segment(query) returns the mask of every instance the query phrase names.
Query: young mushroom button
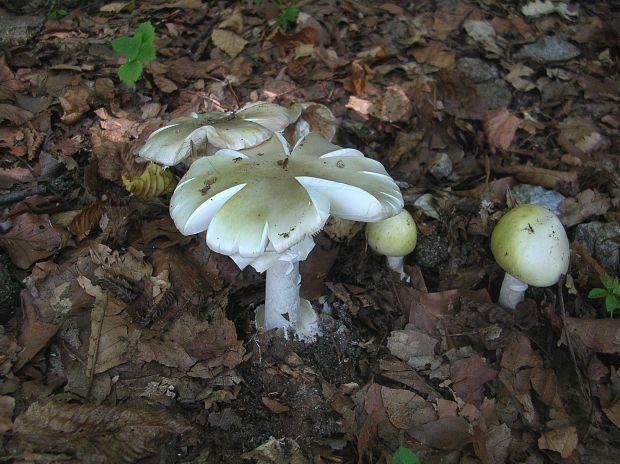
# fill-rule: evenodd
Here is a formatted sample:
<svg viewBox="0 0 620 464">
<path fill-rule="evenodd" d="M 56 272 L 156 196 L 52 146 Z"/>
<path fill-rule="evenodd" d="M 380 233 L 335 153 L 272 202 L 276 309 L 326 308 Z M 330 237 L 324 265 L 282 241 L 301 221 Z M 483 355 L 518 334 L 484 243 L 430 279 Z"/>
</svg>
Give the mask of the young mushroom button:
<svg viewBox="0 0 620 464">
<path fill-rule="evenodd" d="M 290 122 L 289 113 L 287 109 L 276 104 L 260 102 L 249 104 L 237 111 L 225 112 L 213 112 L 177 118 L 172 120 L 165 126 L 153 132 L 139 152 L 140 157 L 168 166 L 172 166 L 177 164 L 193 154 L 206 154 L 207 144 L 217 148 L 242 149 L 258 145 L 271 137 L 273 133 L 284 129 Z"/>
<path fill-rule="evenodd" d="M 403 209 L 397 215 L 381 221 L 367 224 L 366 229 L 367 242 L 372 249 L 381 254 L 387 256 L 388 266 L 392 269 L 400 274 L 401 279 L 408 280 L 409 278 L 404 271 L 404 257 L 414 250 L 417 242 L 417 230 L 415 222 L 411 215 L 407 210 Z"/>
<path fill-rule="evenodd" d="M 543 207 L 531 204 L 515 207 L 503 216 L 494 228 L 491 237 L 491 250 L 497 262 L 506 273 L 500 291 L 499 304 L 512 309 L 521 301 L 528 286 L 545 287 L 555 284 L 568 269 L 570 255 L 568 239 L 564 228 L 555 214 Z"/>
<path fill-rule="evenodd" d="M 212 250 L 229 256 L 242 268 L 250 264 L 260 272 L 267 270 L 264 326 L 266 330 L 276 328 L 293 331 L 300 338 L 312 341 L 318 334 L 317 317 L 308 303 L 300 299 L 298 262 L 306 258 L 314 244 L 311 236 L 321 230 L 330 214 L 347 219 L 365 222 L 382 220 L 399 212 L 403 206 L 403 199 L 398 187 L 379 162 L 365 157 L 358 150 L 339 148 L 315 133 L 309 133 L 296 144 L 291 153 L 285 139 L 279 134 L 257 147 L 240 151 L 224 149 L 194 162 L 175 190 L 170 205 L 171 216 L 179 230 L 186 235 L 207 231 L 207 244 Z"/>
</svg>

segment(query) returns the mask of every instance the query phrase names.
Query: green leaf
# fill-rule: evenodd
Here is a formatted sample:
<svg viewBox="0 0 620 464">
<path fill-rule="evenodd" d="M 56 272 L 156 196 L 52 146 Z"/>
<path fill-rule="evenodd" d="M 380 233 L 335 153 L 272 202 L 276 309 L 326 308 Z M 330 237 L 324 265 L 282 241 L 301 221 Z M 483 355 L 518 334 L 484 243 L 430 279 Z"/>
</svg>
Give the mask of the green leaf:
<svg viewBox="0 0 620 464">
<path fill-rule="evenodd" d="M 277 19 L 277 24 L 286 30 L 289 24 L 295 21 L 299 13 L 299 9 L 294 5 L 289 5 L 283 9 Z"/>
<path fill-rule="evenodd" d="M 133 38 L 125 36 L 113 39 L 111 43 L 114 50 L 118 53 L 124 55 L 127 61 L 131 61 L 135 60 L 138 54 L 139 50 L 139 43 Z"/>
<path fill-rule="evenodd" d="M 613 278 L 606 274 L 602 274 L 600 277 L 600 279 L 603 285 L 606 289 L 611 290 L 613 287 Z"/>
<path fill-rule="evenodd" d="M 614 295 L 610 294 L 608 294 L 605 299 L 605 305 L 608 312 L 612 314 L 618 306 L 618 300 Z"/>
<path fill-rule="evenodd" d="M 617 277 L 613 279 L 613 281 L 611 289 L 614 294 L 620 297 L 620 281 Z"/>
<path fill-rule="evenodd" d="M 407 448 L 402 446 L 397 449 L 392 458 L 391 464 L 421 464 L 419 459 L 416 454 Z"/>
<path fill-rule="evenodd" d="M 149 44 L 152 46 L 155 36 L 155 32 L 154 28 L 150 22 L 151 21 L 147 21 L 140 24 L 134 33 L 134 37 L 139 40 L 140 45 L 145 44 Z"/>
<path fill-rule="evenodd" d="M 595 289 L 591 289 L 587 296 L 591 299 L 600 298 L 604 298 L 608 296 L 609 294 L 608 290 L 600 288 L 593 288 Z"/>
<path fill-rule="evenodd" d="M 143 63 L 155 60 L 156 56 L 155 49 L 152 44 L 148 43 L 143 43 L 140 48 L 138 53 L 135 59 Z"/>
<path fill-rule="evenodd" d="M 126 84 L 130 85 L 136 82 L 141 76 L 143 67 L 141 63 L 137 61 L 130 61 L 120 66 L 118 72 L 119 78 Z"/>
</svg>

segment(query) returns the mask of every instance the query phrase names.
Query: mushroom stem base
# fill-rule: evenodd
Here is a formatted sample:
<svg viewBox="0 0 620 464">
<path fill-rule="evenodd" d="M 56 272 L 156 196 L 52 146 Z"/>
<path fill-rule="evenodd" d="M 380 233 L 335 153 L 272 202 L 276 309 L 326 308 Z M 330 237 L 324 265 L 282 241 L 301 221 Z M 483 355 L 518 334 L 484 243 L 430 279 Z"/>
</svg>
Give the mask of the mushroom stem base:
<svg viewBox="0 0 620 464">
<path fill-rule="evenodd" d="M 299 291 L 301 279 L 298 262 L 293 263 L 282 261 L 278 261 L 268 269 L 266 275 L 266 287 L 264 311 L 264 318 L 257 312 L 257 326 L 263 330 L 282 329 L 286 337 L 290 331 L 300 339 L 306 341 L 312 341 L 319 335 L 318 316 L 308 301 L 300 298 Z"/>
<path fill-rule="evenodd" d="M 528 287 L 528 285 L 510 274 L 506 272 L 500 291 L 499 300 L 499 304 L 510 309 L 515 309 L 517 304 L 522 301 L 523 301 L 525 292 Z"/>
</svg>

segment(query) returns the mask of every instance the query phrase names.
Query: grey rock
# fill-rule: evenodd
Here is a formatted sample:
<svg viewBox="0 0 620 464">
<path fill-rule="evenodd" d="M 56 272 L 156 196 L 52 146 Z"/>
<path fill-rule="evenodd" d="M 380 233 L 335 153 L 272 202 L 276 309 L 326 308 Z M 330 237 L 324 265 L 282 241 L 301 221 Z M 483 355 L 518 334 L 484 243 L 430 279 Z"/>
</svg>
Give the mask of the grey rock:
<svg viewBox="0 0 620 464">
<path fill-rule="evenodd" d="M 565 200 L 565 196 L 557 192 L 550 190 L 548 190 L 540 186 L 536 186 L 528 184 L 519 184 L 511 189 L 512 197 L 520 204 L 535 204 L 547 208 L 559 217 L 560 213 L 559 205 Z"/>
<path fill-rule="evenodd" d="M 453 169 L 453 165 L 451 160 L 447 153 L 439 153 L 434 163 L 428 171 L 436 178 L 440 180 L 445 179 L 452 173 Z"/>
<path fill-rule="evenodd" d="M 616 275 L 620 274 L 620 245 L 612 239 L 620 235 L 620 225 L 616 222 L 606 223 L 595 221 L 576 226 L 574 238 L 581 243 L 592 256 L 604 267 L 606 271 L 612 275 Z"/>
<path fill-rule="evenodd" d="M 498 78 L 499 74 L 497 68 L 486 61 L 477 58 L 469 57 L 459 58 L 456 64 L 456 68 L 476 83 L 487 81 Z"/>
<path fill-rule="evenodd" d="M 493 79 L 495 80 L 479 83 L 476 85 L 479 95 L 482 98 L 487 102 L 488 108 L 492 109 L 510 105 L 512 98 L 512 93 L 508 84 L 502 79 Z"/>
<path fill-rule="evenodd" d="M 40 31 L 45 21 L 45 16 L 12 16 L 6 15 L 0 17 L 0 47 L 11 47 L 24 44 L 33 39 Z"/>
<path fill-rule="evenodd" d="M 556 36 L 545 36 L 534 43 L 525 45 L 514 57 L 517 59 L 528 59 L 538 63 L 542 63 L 566 61 L 574 58 L 580 55 L 581 53 L 578 47 Z"/>
</svg>

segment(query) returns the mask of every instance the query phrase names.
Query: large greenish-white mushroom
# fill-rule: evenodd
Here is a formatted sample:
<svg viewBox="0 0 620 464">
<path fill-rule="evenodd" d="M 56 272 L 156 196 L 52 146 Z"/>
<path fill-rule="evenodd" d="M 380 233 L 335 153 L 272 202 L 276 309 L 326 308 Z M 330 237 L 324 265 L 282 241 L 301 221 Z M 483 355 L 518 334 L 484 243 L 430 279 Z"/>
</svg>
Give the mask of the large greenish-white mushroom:
<svg viewBox="0 0 620 464">
<path fill-rule="evenodd" d="M 568 239 L 564 228 L 557 216 L 545 208 L 534 204 L 526 204 L 514 208 L 504 215 L 496 225 L 491 236 L 491 250 L 498 264 L 506 272 L 500 292 L 499 302 L 502 306 L 513 309 L 523 298 L 528 286 L 545 287 L 555 284 L 568 269 L 570 256 Z"/>
<path fill-rule="evenodd" d="M 401 279 L 408 281 L 409 277 L 404 271 L 404 257 L 413 251 L 417 243 L 417 228 L 414 219 L 408 211 L 403 208 L 398 214 L 378 222 L 369 223 L 366 227 L 366 234 L 368 245 L 377 252 L 387 257 L 389 267 L 400 274 Z"/>
<path fill-rule="evenodd" d="M 139 152 L 140 157 L 168 166 L 174 166 L 196 152 L 205 153 L 207 144 L 217 148 L 227 148 L 237 150 L 255 146 L 270 138 L 274 132 L 281 131 L 290 124 L 289 110 L 276 104 L 261 102 L 248 104 L 239 110 L 227 112 L 214 112 L 199 114 L 194 113 L 190 116 L 180 117 L 172 120 L 165 126 L 153 132 Z"/>
<path fill-rule="evenodd" d="M 267 270 L 264 324 L 264 330 L 276 329 L 291 330 L 301 339 L 312 340 L 318 335 L 318 318 L 309 303 L 299 297 L 300 278 L 298 265 L 308 254 L 314 245 L 312 235 L 321 230 L 329 215 L 365 222 L 382 220 L 399 212 L 404 204 L 399 188 L 380 163 L 366 157 L 359 151 L 334 145 L 315 133 L 310 133 L 296 143 L 290 153 L 287 141 L 279 134 L 259 146 L 241 151 L 226 149 L 195 161 L 178 185 L 171 199 L 170 211 L 177 228 L 185 235 L 206 231 L 207 244 L 212 250 L 229 256 L 242 268 L 250 264 L 260 272 Z"/>
</svg>

